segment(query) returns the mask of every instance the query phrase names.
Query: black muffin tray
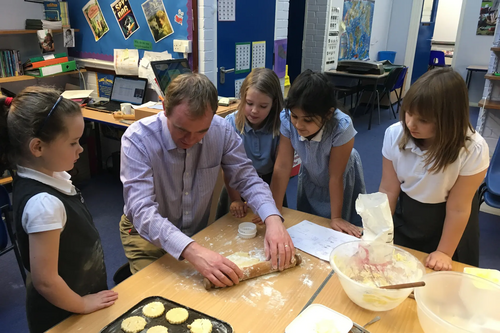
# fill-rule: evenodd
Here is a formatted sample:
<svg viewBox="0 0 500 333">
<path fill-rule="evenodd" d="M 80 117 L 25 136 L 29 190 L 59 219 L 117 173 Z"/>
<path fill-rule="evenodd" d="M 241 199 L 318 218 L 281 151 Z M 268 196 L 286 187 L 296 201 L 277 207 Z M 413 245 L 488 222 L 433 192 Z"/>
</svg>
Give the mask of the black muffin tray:
<svg viewBox="0 0 500 333">
<path fill-rule="evenodd" d="M 139 316 L 144 318 L 147 323 L 145 329 L 139 333 L 146 333 L 148 329 L 154 326 L 161 325 L 167 327 L 169 333 L 188 333 L 191 331 L 186 327 L 196 319 L 206 319 L 210 320 L 213 326 L 212 333 L 234 333 L 232 326 L 228 323 L 203 313 L 167 299 L 160 296 L 152 296 L 144 299 L 127 311 L 122 315 L 102 329 L 99 333 L 123 333 L 121 326 L 122 321 L 131 316 Z M 183 308 L 188 311 L 189 315 L 188 319 L 184 323 L 175 325 L 168 323 L 165 316 L 167 311 L 177 307 Z M 165 308 L 165 312 L 160 316 L 156 318 L 149 318 L 143 315 L 142 311 L 143 307 L 152 302 L 160 302 L 164 304 Z"/>
</svg>

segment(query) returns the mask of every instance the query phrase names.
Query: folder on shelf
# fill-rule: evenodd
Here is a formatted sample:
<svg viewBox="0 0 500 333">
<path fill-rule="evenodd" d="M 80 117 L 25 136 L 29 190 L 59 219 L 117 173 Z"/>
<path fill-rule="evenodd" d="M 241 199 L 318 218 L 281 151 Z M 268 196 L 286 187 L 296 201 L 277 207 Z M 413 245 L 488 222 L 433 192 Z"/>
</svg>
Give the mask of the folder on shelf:
<svg viewBox="0 0 500 333">
<path fill-rule="evenodd" d="M 25 74 L 28 75 L 36 77 L 43 77 L 60 73 L 62 73 L 77 70 L 76 63 L 73 59 L 73 61 L 70 61 L 59 64 L 53 65 L 25 71 Z"/>
<path fill-rule="evenodd" d="M 30 70 L 39 68 L 52 65 L 63 63 L 69 61 L 68 57 L 64 57 L 60 58 L 56 58 L 32 63 L 30 67 L 27 63 L 28 67 L 24 68 L 27 70 Z"/>
<path fill-rule="evenodd" d="M 52 54 L 43 56 L 35 57 L 29 59 L 29 62 L 33 63 L 37 62 L 44 61 L 51 59 L 58 58 L 67 57 L 67 54 L 63 52 L 63 53 Z"/>
</svg>

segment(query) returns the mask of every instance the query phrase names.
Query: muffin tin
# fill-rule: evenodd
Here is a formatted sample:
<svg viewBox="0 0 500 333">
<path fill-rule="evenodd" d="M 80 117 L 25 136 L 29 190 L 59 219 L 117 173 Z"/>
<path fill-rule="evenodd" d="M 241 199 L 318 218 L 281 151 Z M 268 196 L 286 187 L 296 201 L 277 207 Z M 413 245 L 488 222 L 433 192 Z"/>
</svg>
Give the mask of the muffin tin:
<svg viewBox="0 0 500 333">
<path fill-rule="evenodd" d="M 213 326 L 212 333 L 234 333 L 233 329 L 231 325 L 223 321 L 208 315 L 167 299 L 160 296 L 152 296 L 142 300 L 115 320 L 102 329 L 99 333 L 123 333 L 121 326 L 122 321 L 127 318 L 133 316 L 141 316 L 147 321 L 146 328 L 139 333 L 146 333 L 148 329 L 154 326 L 161 325 L 167 327 L 169 333 L 188 333 L 191 331 L 186 327 L 196 319 L 206 319 L 210 320 Z M 189 314 L 188 318 L 184 323 L 175 325 L 168 323 L 165 316 L 167 311 L 175 307 L 180 307 L 187 310 Z M 149 318 L 143 315 L 142 310 L 143 307 L 152 302 L 161 302 L 165 307 L 165 312 L 160 316 L 156 318 Z"/>
</svg>

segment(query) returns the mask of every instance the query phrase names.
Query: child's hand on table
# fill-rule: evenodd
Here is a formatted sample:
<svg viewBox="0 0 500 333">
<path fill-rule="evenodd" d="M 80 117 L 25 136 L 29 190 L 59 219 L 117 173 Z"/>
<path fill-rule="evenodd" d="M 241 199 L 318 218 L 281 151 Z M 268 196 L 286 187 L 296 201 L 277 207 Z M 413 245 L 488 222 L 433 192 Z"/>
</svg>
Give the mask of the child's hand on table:
<svg viewBox="0 0 500 333">
<path fill-rule="evenodd" d="M 247 212 L 247 204 L 244 202 L 240 200 L 235 200 L 237 201 L 233 201 L 230 206 L 230 211 L 233 216 L 238 218 L 242 218 L 246 216 Z"/>
<path fill-rule="evenodd" d="M 440 251 L 433 251 L 426 259 L 425 266 L 432 269 L 436 271 L 448 271 L 452 269 L 452 258 L 446 254 Z"/>
<path fill-rule="evenodd" d="M 112 290 L 104 290 L 94 294 L 90 294 L 83 297 L 84 307 L 83 314 L 88 314 L 107 307 L 113 305 L 118 297 L 118 293 Z"/>
<path fill-rule="evenodd" d="M 330 225 L 332 229 L 337 231 L 346 233 L 355 237 L 360 238 L 362 234 L 360 229 L 356 226 L 341 218 L 332 218 L 330 224 Z"/>
</svg>

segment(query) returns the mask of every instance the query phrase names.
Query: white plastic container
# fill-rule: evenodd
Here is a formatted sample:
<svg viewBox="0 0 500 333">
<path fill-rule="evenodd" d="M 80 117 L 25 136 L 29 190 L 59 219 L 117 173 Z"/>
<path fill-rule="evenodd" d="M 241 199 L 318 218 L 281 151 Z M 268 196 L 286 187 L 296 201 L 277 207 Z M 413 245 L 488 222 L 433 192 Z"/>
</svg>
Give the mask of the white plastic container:
<svg viewBox="0 0 500 333">
<path fill-rule="evenodd" d="M 425 273 L 425 268 L 419 260 L 409 253 L 395 246 L 381 242 L 371 243 L 360 240 L 345 243 L 335 248 L 330 255 L 330 265 L 339 278 L 341 284 L 348 297 L 357 305 L 370 311 L 387 311 L 396 307 L 406 299 L 413 289 L 411 288 L 396 290 L 381 289 L 380 286 L 391 284 L 405 283 L 421 281 Z M 379 280 L 383 282 L 378 285 Z M 389 281 L 391 283 L 383 283 Z"/>
<path fill-rule="evenodd" d="M 345 316 L 325 306 L 318 304 L 311 304 L 290 323 L 285 329 L 285 333 L 301 333 L 318 332 L 320 327 L 324 329 L 327 328 L 331 328 L 331 332 L 348 333 L 353 326 L 352 320 Z"/>
<path fill-rule="evenodd" d="M 415 298 L 417 302 L 417 311 L 420 324 L 425 333 L 487 333 L 500 332 L 500 286 L 484 279 L 469 274 L 454 272 L 434 272 L 426 275 L 423 279 L 427 286 L 420 288 L 415 288 Z"/>
<path fill-rule="evenodd" d="M 239 225 L 238 230 L 238 236 L 241 238 L 246 239 L 250 239 L 255 237 L 257 233 L 257 228 L 255 224 L 251 222 L 244 222 Z"/>
</svg>

